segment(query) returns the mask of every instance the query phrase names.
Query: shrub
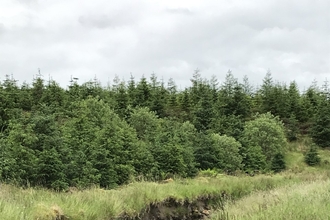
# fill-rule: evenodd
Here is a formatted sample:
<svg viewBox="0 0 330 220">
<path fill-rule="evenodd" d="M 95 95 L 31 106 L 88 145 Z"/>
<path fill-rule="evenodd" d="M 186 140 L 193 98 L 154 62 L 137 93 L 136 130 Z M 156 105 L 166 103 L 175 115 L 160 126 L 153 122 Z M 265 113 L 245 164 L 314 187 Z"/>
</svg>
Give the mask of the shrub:
<svg viewBox="0 0 330 220">
<path fill-rule="evenodd" d="M 305 159 L 304 157 L 306 163 L 310 166 L 314 166 L 320 164 L 321 160 L 321 159 L 318 154 L 317 146 L 314 144 L 312 144 L 309 150 L 305 155 Z"/>
</svg>

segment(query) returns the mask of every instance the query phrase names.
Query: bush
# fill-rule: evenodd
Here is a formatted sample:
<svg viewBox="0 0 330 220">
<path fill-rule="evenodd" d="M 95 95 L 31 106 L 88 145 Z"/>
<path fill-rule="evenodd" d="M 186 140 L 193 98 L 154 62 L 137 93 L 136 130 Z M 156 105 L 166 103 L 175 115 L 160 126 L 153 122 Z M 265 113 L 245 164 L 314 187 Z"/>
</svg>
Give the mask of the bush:
<svg viewBox="0 0 330 220">
<path fill-rule="evenodd" d="M 321 159 L 318 154 L 317 146 L 314 144 L 312 144 L 309 150 L 305 155 L 305 162 L 310 166 L 314 166 L 320 164 L 321 160 Z"/>
<path fill-rule="evenodd" d="M 279 153 L 275 155 L 273 160 L 272 163 L 271 169 L 275 172 L 279 172 L 285 169 L 286 167 L 286 166 L 283 154 Z"/>
<path fill-rule="evenodd" d="M 241 142 L 243 146 L 241 150 L 241 153 L 244 159 L 243 162 L 246 170 L 251 169 L 263 170 L 264 169 L 268 170 L 272 168 L 272 163 L 274 160 L 276 155 L 281 154 L 283 155 L 287 149 L 287 143 L 284 130 L 284 126 L 278 117 L 274 117 L 270 112 L 265 114 L 258 115 L 254 120 L 246 122 Z"/>
<path fill-rule="evenodd" d="M 214 169 L 208 169 L 206 170 L 202 170 L 199 172 L 199 176 L 206 177 L 216 177 L 218 175 L 218 171 Z"/>
</svg>

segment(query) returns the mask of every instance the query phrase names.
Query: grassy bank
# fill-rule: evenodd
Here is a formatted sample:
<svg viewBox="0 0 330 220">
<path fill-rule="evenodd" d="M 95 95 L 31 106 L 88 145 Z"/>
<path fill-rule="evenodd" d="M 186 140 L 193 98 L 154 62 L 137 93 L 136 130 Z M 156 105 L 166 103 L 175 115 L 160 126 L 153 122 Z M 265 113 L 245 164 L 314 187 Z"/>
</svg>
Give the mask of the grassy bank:
<svg viewBox="0 0 330 220">
<path fill-rule="evenodd" d="M 321 164 L 314 167 L 307 166 L 304 161 L 304 157 L 303 153 L 307 150 L 306 145 L 295 143 L 296 146 L 291 146 L 293 151 L 289 152 L 286 156 L 286 161 L 288 168 L 282 175 L 287 177 L 291 176 L 302 180 L 293 184 L 289 184 L 278 187 L 268 191 L 260 191 L 254 192 L 237 200 L 230 201 L 226 203 L 224 209 L 219 210 L 212 215 L 212 219 L 243 219 L 286 219 L 290 220 L 297 219 L 328 219 L 330 206 L 328 202 L 330 198 L 330 165 L 329 161 L 330 157 L 330 150 L 320 150 Z"/>
<path fill-rule="evenodd" d="M 212 219 L 239 219 L 243 220 L 246 219 L 252 220 L 257 219 L 270 219 L 268 220 L 277 219 L 298 220 L 309 219 L 318 220 L 328 219 L 330 204 L 328 201 L 330 200 L 330 180 L 317 180 L 313 182 L 306 182 L 282 187 L 266 192 L 260 192 L 252 194 L 228 205 L 225 209 L 225 211 L 220 211 L 212 216 Z"/>
<path fill-rule="evenodd" d="M 103 190 L 98 188 L 70 193 L 56 193 L 51 191 L 40 189 L 22 189 L 7 185 L 0 185 L 0 211 L 2 220 L 27 219 L 55 219 L 57 215 L 72 219 L 115 219 L 125 214 L 128 216 L 137 216 L 148 204 L 160 202 L 170 197 L 178 201 L 190 200 L 192 201 L 203 195 L 209 196 L 222 194 L 234 198 L 239 198 L 249 194 L 255 191 L 263 191 L 272 189 L 286 185 L 290 185 L 301 182 L 302 178 L 298 176 L 284 175 L 275 175 L 273 176 L 237 177 L 229 176 L 220 176 L 211 178 L 201 177 L 189 180 L 176 180 L 172 182 L 164 184 L 145 182 L 139 182 L 128 185 L 115 190 Z"/>
</svg>

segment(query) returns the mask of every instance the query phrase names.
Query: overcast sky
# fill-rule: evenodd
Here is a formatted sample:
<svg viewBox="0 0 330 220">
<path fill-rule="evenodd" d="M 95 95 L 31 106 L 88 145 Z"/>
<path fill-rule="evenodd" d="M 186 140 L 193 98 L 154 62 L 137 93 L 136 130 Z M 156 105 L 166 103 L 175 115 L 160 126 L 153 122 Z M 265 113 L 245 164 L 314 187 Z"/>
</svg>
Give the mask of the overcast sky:
<svg viewBox="0 0 330 220">
<path fill-rule="evenodd" d="M 189 80 L 196 68 L 200 69 L 203 77 L 208 78 L 215 74 L 221 83 L 230 68 L 235 77 L 241 79 L 247 74 L 252 84 L 260 84 L 268 69 L 271 70 L 274 80 L 285 82 L 296 80 L 300 87 L 308 87 L 315 78 L 321 84 L 326 78 L 330 79 L 330 0 L 169 0 L 60 0 L 0 0 L 0 77 L 2 81 L 6 74 L 13 74 L 16 80 L 30 82 L 39 69 L 46 81 L 50 76 L 63 85 L 67 85 L 71 75 L 78 78 L 81 83 L 97 77 L 105 85 L 117 75 L 128 81 L 131 72 L 137 80 L 143 75 L 149 78 L 153 71 L 160 78 L 168 79 L 172 77 L 179 87 L 189 85 Z"/>
</svg>

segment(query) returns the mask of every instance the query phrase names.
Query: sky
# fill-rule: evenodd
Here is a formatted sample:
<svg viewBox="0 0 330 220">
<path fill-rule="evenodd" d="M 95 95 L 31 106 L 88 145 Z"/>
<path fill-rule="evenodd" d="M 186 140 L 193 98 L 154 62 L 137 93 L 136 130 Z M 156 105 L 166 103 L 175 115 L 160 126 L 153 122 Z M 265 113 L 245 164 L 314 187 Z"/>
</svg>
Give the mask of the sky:
<svg viewBox="0 0 330 220">
<path fill-rule="evenodd" d="M 73 0 L 0 0 L 0 80 L 11 74 L 18 81 L 31 83 L 39 70 L 45 80 L 52 78 L 64 86 L 68 86 L 71 76 L 79 79 L 78 83 L 83 83 L 96 77 L 104 86 L 112 82 L 116 75 L 125 81 L 129 80 L 131 73 L 137 81 L 143 76 L 149 78 L 153 72 L 161 79 L 166 80 L 173 78 L 179 88 L 189 86 L 194 70 L 199 69 L 202 76 L 209 79 L 215 74 L 220 83 L 223 82 L 229 69 L 239 81 L 247 74 L 251 84 L 260 85 L 268 70 L 270 70 L 274 81 L 285 82 L 296 81 L 301 89 L 308 87 L 315 78 L 321 85 L 326 79 L 330 80 L 330 0 L 324 0 L 192 0 Z"/>
</svg>

